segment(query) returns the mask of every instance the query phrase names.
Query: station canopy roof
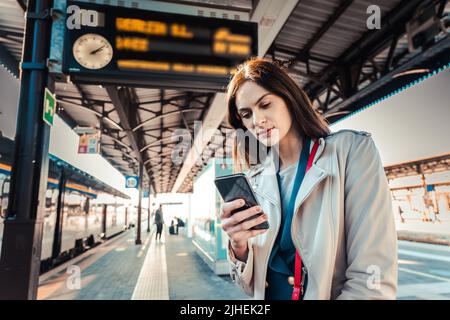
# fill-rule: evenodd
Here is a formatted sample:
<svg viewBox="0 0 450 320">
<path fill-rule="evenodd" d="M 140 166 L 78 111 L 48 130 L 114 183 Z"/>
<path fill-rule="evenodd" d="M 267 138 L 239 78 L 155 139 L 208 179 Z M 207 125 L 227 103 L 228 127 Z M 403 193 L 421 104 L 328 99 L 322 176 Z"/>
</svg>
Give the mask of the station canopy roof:
<svg viewBox="0 0 450 320">
<path fill-rule="evenodd" d="M 403 163 L 399 164 L 396 164 L 385 167 L 385 171 L 388 179 L 392 179 L 410 176 L 414 175 L 439 173 L 443 172 L 450 171 L 450 153 L 446 153 L 438 156 L 429 158 L 425 158 Z"/>
<path fill-rule="evenodd" d="M 50 154 L 49 157 L 49 178 L 59 179 L 61 170 L 64 170 L 65 178 L 71 183 L 76 183 L 81 185 L 84 187 L 93 188 L 95 193 L 106 193 L 113 196 L 125 199 L 130 199 L 129 196 L 105 183 L 78 168 L 55 156 Z M 5 137 L 0 137 L 0 163 L 8 166 L 12 165 L 14 149 L 14 141 L 11 140 Z"/>
<path fill-rule="evenodd" d="M 374 1 L 356 0 L 290 0 L 285 3 L 295 3 L 264 55 L 270 58 L 283 61 L 290 74 L 308 94 L 318 112 L 322 114 L 332 123 L 408 84 L 448 64 L 450 59 L 450 40 L 443 30 L 448 30 L 450 7 L 448 1 L 428 0 L 378 0 Z M 215 96 L 215 92 L 205 92 L 104 85 L 93 85 L 69 82 L 56 84 L 56 94 L 59 105 L 58 114 L 72 127 L 102 127 L 101 150 L 103 156 L 124 175 L 133 175 L 137 173 L 139 160 L 144 162 L 146 181 L 150 181 L 153 192 L 160 193 L 174 191 L 191 193 L 195 177 L 211 157 L 229 154 L 230 150 L 225 148 L 227 134 L 231 129 L 224 120 L 219 127 L 219 133 L 202 150 L 202 162 L 192 166 L 178 189 L 173 191 L 175 182 L 184 164 L 172 162 L 171 156 L 177 141 L 173 136 L 177 129 L 188 129 L 193 138 L 195 122 L 203 120 L 209 109 Z M 0 4 L 0 62 L 12 73 L 18 76 L 24 28 L 24 14 L 27 4 L 25 0 L 2 0 Z M 198 14 L 219 17 L 214 11 L 229 10 L 249 16 L 251 21 L 267 24 L 276 23 L 270 15 L 271 6 L 284 4 L 275 0 L 242 0 L 212 1 L 158 1 L 162 3 L 192 6 Z M 419 12 L 433 12 L 442 23 L 433 40 L 415 50 L 409 50 L 406 24 L 416 18 Z M 381 29 L 368 30 L 366 23 L 369 16 L 366 9 L 375 3 L 381 10 Z M 139 8 L 139 1 L 118 1 L 119 5 Z M 114 1 L 89 1 L 100 3 L 117 3 Z M 262 16 L 254 13 L 263 10 Z M 230 19 L 237 17 L 221 15 Z"/>
</svg>

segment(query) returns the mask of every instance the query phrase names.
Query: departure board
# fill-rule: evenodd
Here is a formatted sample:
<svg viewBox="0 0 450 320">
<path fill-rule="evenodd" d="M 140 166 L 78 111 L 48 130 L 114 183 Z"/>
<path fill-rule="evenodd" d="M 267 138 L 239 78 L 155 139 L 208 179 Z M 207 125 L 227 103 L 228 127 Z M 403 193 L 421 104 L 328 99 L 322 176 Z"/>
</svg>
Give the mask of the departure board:
<svg viewBox="0 0 450 320">
<path fill-rule="evenodd" d="M 250 22 L 157 12 L 145 10 L 72 1 L 68 1 L 64 45 L 63 72 L 71 77 L 73 81 L 84 83 L 107 84 L 195 90 L 200 91 L 223 91 L 238 64 L 250 57 L 257 55 L 257 24 Z"/>
</svg>

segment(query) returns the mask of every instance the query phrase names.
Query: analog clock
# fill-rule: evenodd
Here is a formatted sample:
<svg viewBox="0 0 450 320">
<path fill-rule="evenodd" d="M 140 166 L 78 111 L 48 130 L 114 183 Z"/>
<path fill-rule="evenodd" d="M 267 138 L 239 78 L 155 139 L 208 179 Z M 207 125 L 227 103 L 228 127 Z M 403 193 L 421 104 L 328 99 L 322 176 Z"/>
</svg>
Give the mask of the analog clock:
<svg viewBox="0 0 450 320">
<path fill-rule="evenodd" d="M 112 59 L 113 55 L 113 49 L 110 43 L 104 37 L 97 34 L 86 34 L 79 37 L 75 42 L 73 46 L 73 55 L 76 61 L 82 66 L 88 69 L 100 69 L 108 65 Z"/>
</svg>

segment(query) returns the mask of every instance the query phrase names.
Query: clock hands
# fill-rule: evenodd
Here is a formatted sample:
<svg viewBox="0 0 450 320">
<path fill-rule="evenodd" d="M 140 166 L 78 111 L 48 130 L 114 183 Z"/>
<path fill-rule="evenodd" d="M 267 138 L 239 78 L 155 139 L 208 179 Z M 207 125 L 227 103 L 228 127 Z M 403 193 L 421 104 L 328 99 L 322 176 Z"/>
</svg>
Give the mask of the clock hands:
<svg viewBox="0 0 450 320">
<path fill-rule="evenodd" d="M 94 70 L 100 69 L 105 67 L 111 62 L 113 55 L 113 49 L 111 45 L 107 39 L 100 35 L 96 34 L 84 34 L 79 37 L 74 43 L 72 48 L 73 54 L 74 59 L 83 67 L 87 69 Z"/>
<path fill-rule="evenodd" d="M 95 54 L 100 51 L 106 46 L 104 45 L 90 52 L 90 54 Z"/>
</svg>

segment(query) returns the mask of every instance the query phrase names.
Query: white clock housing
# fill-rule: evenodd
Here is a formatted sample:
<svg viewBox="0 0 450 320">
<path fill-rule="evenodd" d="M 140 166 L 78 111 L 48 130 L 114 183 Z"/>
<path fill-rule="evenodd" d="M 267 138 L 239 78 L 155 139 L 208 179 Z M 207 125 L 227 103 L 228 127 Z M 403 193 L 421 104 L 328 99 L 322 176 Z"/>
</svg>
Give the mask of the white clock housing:
<svg viewBox="0 0 450 320">
<path fill-rule="evenodd" d="M 113 55 L 113 49 L 111 45 L 106 38 L 100 35 L 96 34 L 86 34 L 79 37 L 75 42 L 73 46 L 73 55 L 76 61 L 82 66 L 88 69 L 100 69 L 108 65 L 112 59 Z"/>
</svg>

